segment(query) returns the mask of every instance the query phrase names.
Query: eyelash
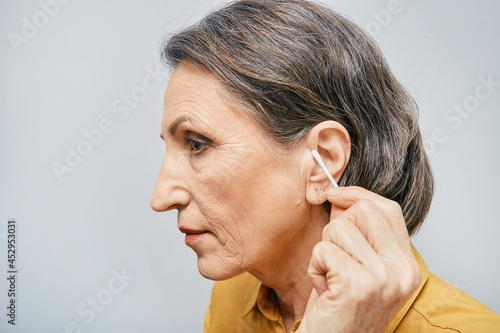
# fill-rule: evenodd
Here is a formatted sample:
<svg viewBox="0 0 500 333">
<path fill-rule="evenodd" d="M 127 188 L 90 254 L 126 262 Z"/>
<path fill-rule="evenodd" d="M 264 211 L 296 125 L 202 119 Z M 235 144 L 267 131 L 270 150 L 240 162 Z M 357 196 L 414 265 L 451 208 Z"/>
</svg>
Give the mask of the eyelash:
<svg viewBox="0 0 500 333">
<path fill-rule="evenodd" d="M 185 142 L 188 146 L 191 154 L 200 154 L 207 148 L 209 144 L 209 140 L 207 139 L 204 140 L 200 138 L 197 139 L 193 138 L 192 132 L 187 134 L 189 135 L 184 138 Z M 196 148 L 194 146 L 194 145 L 198 145 L 202 147 Z"/>
</svg>

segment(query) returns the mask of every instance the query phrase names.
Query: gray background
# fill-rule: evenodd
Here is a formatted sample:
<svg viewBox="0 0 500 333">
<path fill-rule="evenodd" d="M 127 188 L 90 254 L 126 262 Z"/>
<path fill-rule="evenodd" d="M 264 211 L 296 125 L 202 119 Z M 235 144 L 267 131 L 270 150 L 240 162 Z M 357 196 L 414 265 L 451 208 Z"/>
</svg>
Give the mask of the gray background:
<svg viewBox="0 0 500 333">
<path fill-rule="evenodd" d="M 220 1 L 95 1 L 71 1 L 62 5 L 44 23 L 41 5 L 36 1 L 19 2 L 0 0 L 0 278 L 6 273 L 6 223 L 9 218 L 18 219 L 18 307 L 16 328 L 6 324 L 7 280 L 0 280 L 0 332 L 63 332 L 70 321 L 84 332 L 200 332 L 212 284 L 198 275 L 195 254 L 188 248 L 176 226 L 176 212 L 156 213 L 150 209 L 149 203 L 164 151 L 159 134 L 165 78 L 155 89 L 141 90 L 143 80 L 159 63 L 158 51 L 161 39 L 169 32 L 194 22 Z M 441 0 L 409 1 L 337 0 L 324 2 L 370 29 L 380 43 L 396 75 L 415 96 L 421 108 L 421 123 L 435 174 L 437 189 L 431 213 L 423 229 L 413 240 L 433 271 L 500 312 L 500 229 L 498 216 L 499 160 L 500 87 L 496 87 L 475 106 L 473 97 L 482 77 L 500 81 L 499 56 L 500 2 L 491 0 L 473 1 Z M 73 149 L 86 138 L 81 131 L 95 129 L 104 118 L 109 118 L 115 128 L 60 182 L 52 169 L 52 162 L 64 163 L 68 146 Z M 10 33 L 22 36 L 23 18 L 33 22 L 33 15 L 42 27 L 15 50 L 9 39 Z M 113 106 L 124 106 L 119 98 L 133 92 L 141 99 L 127 115 L 113 112 Z M 123 271 L 133 277 L 119 293 L 111 294 L 109 283 L 114 283 L 114 273 Z M 444 118 L 455 104 L 465 104 L 472 110 L 452 122 Z M 87 302 L 96 297 L 106 304 L 90 319 Z M 392 8 L 396 5 L 390 17 L 379 14 Z M 76 312 L 80 305 L 87 309 L 86 315 Z"/>
</svg>

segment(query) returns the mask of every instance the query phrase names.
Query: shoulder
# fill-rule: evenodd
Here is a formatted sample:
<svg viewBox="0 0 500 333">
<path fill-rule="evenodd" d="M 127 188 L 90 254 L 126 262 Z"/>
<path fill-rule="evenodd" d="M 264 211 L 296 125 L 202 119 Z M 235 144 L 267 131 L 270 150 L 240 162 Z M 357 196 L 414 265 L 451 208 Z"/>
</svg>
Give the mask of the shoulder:
<svg viewBox="0 0 500 333">
<path fill-rule="evenodd" d="M 255 304 L 261 283 L 259 280 L 249 273 L 244 273 L 233 278 L 227 280 L 215 282 L 212 291 L 211 299 L 205 319 L 205 332 L 218 332 L 231 331 L 231 328 L 236 327 L 236 323 L 240 321 L 242 317 L 252 309 Z"/>
<path fill-rule="evenodd" d="M 419 294 L 398 326 L 395 332 L 439 332 L 443 331 L 452 332 L 500 332 L 500 316 L 492 310 L 469 295 L 436 275 L 429 273 L 428 279 Z"/>
</svg>

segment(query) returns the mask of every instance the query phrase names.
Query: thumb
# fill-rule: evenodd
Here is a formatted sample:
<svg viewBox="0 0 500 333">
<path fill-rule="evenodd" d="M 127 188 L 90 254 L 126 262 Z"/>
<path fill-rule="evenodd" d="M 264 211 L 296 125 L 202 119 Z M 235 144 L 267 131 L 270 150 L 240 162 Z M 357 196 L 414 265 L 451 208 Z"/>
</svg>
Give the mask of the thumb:
<svg viewBox="0 0 500 333">
<path fill-rule="evenodd" d="M 329 256 L 330 248 L 333 244 L 323 241 L 321 241 L 315 245 L 308 269 L 308 274 L 315 291 L 316 291 L 317 295 L 321 295 L 323 292 L 328 290 L 328 283 L 326 274 L 329 270 L 329 263 L 327 257 Z"/>
<path fill-rule="evenodd" d="M 319 295 L 317 291 L 313 288 L 312 290 L 306 306 L 306 310 L 312 308 L 313 306 L 317 301 L 319 297 Z"/>
</svg>

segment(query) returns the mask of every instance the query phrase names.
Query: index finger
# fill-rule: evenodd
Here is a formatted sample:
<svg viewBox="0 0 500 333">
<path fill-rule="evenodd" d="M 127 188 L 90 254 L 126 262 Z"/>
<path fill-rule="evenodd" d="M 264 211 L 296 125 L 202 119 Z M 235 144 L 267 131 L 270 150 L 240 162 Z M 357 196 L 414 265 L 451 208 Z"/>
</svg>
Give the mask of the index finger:
<svg viewBox="0 0 500 333">
<path fill-rule="evenodd" d="M 351 186 L 349 187 L 345 187 L 333 188 L 327 191 L 327 198 L 332 204 L 334 206 L 347 210 L 357 202 L 363 200 L 368 200 L 375 204 L 378 209 L 386 218 L 396 238 L 406 243 L 409 238 L 408 232 L 406 226 L 400 205 L 396 202 L 361 187 L 355 186 Z M 339 210 L 332 209 L 331 215 L 332 215 Z M 369 225 L 369 228 L 377 227 Z M 336 216 L 329 216 L 332 219 Z"/>
<path fill-rule="evenodd" d="M 346 209 L 350 208 L 353 204 L 361 200 L 369 200 L 374 202 L 380 205 L 384 205 L 386 200 L 390 200 L 388 199 L 368 190 L 358 186 L 350 186 L 346 187 L 341 187 L 329 189 L 326 194 L 329 201 L 339 207 Z"/>
</svg>

